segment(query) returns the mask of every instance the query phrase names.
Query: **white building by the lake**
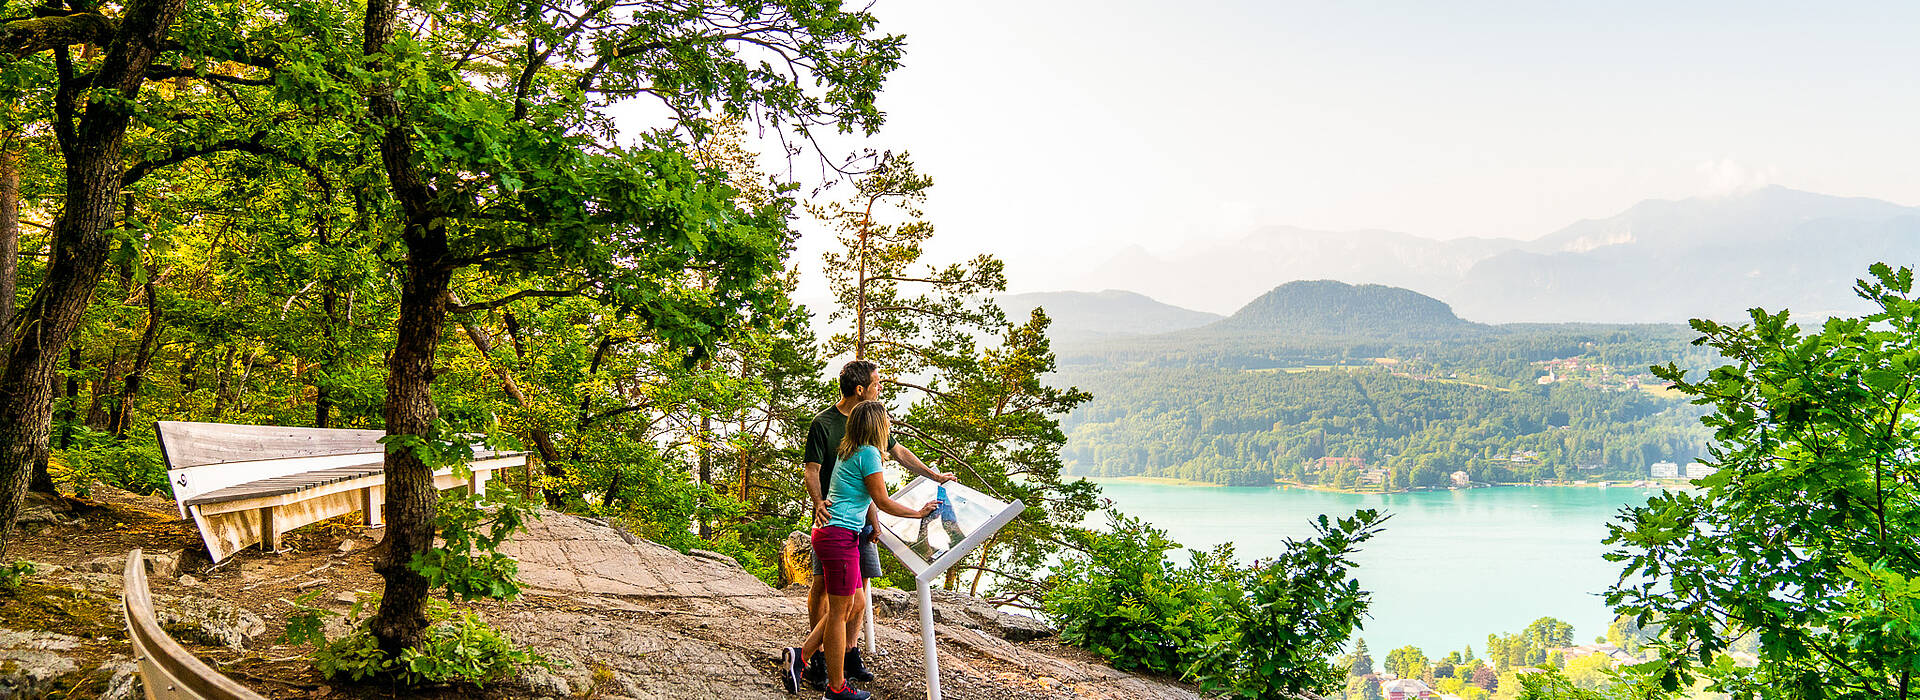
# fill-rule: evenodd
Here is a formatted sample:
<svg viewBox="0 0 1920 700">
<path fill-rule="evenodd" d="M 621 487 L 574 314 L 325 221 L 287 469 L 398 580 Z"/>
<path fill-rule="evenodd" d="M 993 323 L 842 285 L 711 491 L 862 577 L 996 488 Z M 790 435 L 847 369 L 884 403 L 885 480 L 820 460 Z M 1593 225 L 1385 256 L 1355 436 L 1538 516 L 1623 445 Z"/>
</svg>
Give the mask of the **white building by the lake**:
<svg viewBox="0 0 1920 700">
<path fill-rule="evenodd" d="M 1650 470 L 1650 477 L 1656 479 L 1670 479 L 1679 478 L 1680 474 L 1680 469 L 1677 463 L 1670 461 L 1660 461 L 1651 465 Z"/>
</svg>

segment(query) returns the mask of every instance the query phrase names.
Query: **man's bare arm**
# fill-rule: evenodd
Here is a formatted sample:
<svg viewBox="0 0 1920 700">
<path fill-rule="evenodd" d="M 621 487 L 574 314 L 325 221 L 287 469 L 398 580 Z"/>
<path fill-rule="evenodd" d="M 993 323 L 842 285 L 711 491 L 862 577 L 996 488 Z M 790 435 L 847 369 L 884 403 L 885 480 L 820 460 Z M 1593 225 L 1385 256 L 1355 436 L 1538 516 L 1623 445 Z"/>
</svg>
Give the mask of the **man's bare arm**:
<svg viewBox="0 0 1920 700">
<path fill-rule="evenodd" d="M 909 471 L 941 483 L 956 480 L 955 474 L 935 472 L 928 467 L 904 444 L 895 443 L 892 452 L 895 460 L 906 467 Z"/>
<path fill-rule="evenodd" d="M 804 479 L 813 509 L 814 521 L 816 525 L 824 525 L 828 520 L 820 479 L 821 464 L 814 462 L 804 462 Z"/>
</svg>

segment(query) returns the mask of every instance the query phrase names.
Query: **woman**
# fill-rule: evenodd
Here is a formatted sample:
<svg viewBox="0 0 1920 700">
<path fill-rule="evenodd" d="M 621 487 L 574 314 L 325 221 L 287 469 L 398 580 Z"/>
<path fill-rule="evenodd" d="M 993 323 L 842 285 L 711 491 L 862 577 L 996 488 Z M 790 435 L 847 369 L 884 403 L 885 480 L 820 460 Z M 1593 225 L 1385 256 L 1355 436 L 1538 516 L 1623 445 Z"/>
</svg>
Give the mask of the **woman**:
<svg viewBox="0 0 1920 700">
<path fill-rule="evenodd" d="M 813 555 L 821 562 L 829 608 L 801 647 L 783 649 L 784 683 L 788 693 L 798 693 L 807 662 L 816 651 L 823 651 L 828 681 L 826 700 L 867 700 L 871 694 L 848 686 L 844 674 L 847 643 L 860 619 L 862 601 L 858 541 L 870 505 L 901 518 L 920 518 L 936 511 L 940 502 L 936 500 L 915 511 L 890 499 L 881 471 L 882 447 L 888 444 L 890 422 L 883 405 L 876 401 L 864 401 L 851 410 L 826 495 L 828 522 L 812 531 Z"/>
</svg>

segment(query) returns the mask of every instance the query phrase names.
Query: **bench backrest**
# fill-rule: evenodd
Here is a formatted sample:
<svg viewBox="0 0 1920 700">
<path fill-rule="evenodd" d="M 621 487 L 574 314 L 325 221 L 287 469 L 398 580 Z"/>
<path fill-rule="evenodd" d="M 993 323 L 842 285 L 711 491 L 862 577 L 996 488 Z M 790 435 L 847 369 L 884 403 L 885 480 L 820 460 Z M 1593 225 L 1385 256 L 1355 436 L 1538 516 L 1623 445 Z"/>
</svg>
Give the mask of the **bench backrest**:
<svg viewBox="0 0 1920 700">
<path fill-rule="evenodd" d="M 168 477 L 182 518 L 188 517 L 184 502 L 195 496 L 242 483 L 333 467 L 380 463 L 384 457 L 384 446 L 378 442 L 386 433 L 380 430 L 334 429 L 162 421 L 156 423 L 159 443 L 168 468 Z"/>
<path fill-rule="evenodd" d="M 135 549 L 128 554 L 123 581 L 123 612 L 133 653 L 147 698 L 161 700 L 266 700 L 262 696 L 219 673 L 189 652 L 167 634 L 157 621 L 150 597 L 141 550 Z"/>
</svg>

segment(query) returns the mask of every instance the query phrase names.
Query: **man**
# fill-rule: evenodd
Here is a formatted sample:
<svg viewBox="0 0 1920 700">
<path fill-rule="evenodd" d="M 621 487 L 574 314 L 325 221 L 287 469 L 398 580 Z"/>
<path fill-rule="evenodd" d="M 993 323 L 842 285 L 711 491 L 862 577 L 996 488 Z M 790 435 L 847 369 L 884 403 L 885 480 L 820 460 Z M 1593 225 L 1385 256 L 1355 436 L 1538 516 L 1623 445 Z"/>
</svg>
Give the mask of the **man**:
<svg viewBox="0 0 1920 700">
<path fill-rule="evenodd" d="M 853 408 L 862 402 L 879 400 L 882 380 L 873 361 L 855 360 L 844 365 L 838 377 L 841 397 L 837 403 L 820 412 L 811 422 L 804 455 L 805 482 L 814 511 L 814 524 L 818 526 L 828 522 L 823 485 L 830 482 L 838 447 L 845 434 L 848 418 Z M 850 647 L 845 658 L 846 678 L 862 682 L 872 681 L 873 676 L 865 669 L 858 649 L 862 624 L 866 613 L 864 597 L 856 597 L 856 604 L 863 607 L 849 618 L 846 638 Z M 890 434 L 886 451 L 909 471 L 943 484 L 956 478 L 951 474 L 934 472 L 921 462 L 910 449 L 897 443 Z M 867 529 L 860 541 L 861 578 L 870 580 L 881 576 L 878 548 L 870 532 L 877 526 L 869 510 Z M 815 625 L 826 612 L 826 590 L 821 562 L 815 558 L 808 600 L 811 625 Z M 824 665 L 809 661 L 807 681 L 817 689 L 825 689 Z"/>
</svg>

